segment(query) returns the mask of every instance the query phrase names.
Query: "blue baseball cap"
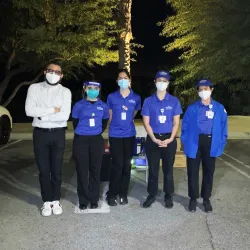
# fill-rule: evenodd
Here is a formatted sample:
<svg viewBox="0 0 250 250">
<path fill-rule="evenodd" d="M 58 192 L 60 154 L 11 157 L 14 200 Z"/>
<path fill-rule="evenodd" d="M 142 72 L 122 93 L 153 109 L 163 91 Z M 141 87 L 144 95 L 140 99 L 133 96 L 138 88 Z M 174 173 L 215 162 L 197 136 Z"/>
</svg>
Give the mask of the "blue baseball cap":
<svg viewBox="0 0 250 250">
<path fill-rule="evenodd" d="M 211 81 L 206 79 L 204 79 L 200 80 L 197 84 L 197 87 L 204 86 L 212 86 L 213 85 Z"/>
<path fill-rule="evenodd" d="M 101 83 L 90 81 L 86 81 L 88 82 L 84 82 L 83 85 L 86 86 L 90 86 L 91 85 L 92 86 L 101 87 Z"/>
<path fill-rule="evenodd" d="M 158 71 L 156 74 L 155 79 L 160 78 L 164 78 L 168 80 L 169 81 L 170 80 L 170 76 L 168 72 L 166 71 Z"/>
</svg>

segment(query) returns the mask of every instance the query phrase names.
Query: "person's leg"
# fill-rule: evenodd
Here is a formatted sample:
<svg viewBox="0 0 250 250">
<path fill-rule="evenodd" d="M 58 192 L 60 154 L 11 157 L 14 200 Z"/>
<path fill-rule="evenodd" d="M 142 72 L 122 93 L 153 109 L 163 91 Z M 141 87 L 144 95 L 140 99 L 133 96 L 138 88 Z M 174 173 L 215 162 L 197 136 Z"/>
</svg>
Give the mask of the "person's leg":
<svg viewBox="0 0 250 250">
<path fill-rule="evenodd" d="M 201 197 L 202 197 L 204 201 L 204 205 L 206 212 L 210 212 L 212 211 L 212 207 L 209 200 L 212 194 L 213 180 L 214 175 L 216 158 L 210 156 L 211 144 L 211 137 L 204 137 L 203 140 L 203 146 L 201 150 L 202 166 L 202 173 L 203 179 L 202 177 Z"/>
<path fill-rule="evenodd" d="M 127 197 L 130 180 L 131 174 L 131 162 L 133 155 L 135 143 L 135 137 L 130 137 L 128 138 L 124 138 L 123 143 L 123 160 L 124 158 L 123 165 L 122 176 L 121 180 L 119 193 L 120 197 L 124 200 L 125 198 L 125 201 L 120 202 L 123 203 L 127 203 Z"/>
<path fill-rule="evenodd" d="M 90 165 L 89 158 L 89 137 L 87 136 L 77 136 L 77 134 L 74 138 L 73 145 L 73 157 L 76 165 L 77 179 L 77 192 L 78 194 L 80 207 L 85 208 L 86 208 L 89 202 L 89 192 L 88 188 L 89 178 L 89 163 Z"/>
<path fill-rule="evenodd" d="M 53 199 L 53 195 L 51 182 L 50 175 L 51 170 L 50 169 L 50 148 L 49 150 L 50 137 L 48 132 L 44 132 L 40 130 L 34 129 L 33 134 L 33 142 L 35 159 L 39 172 L 39 177 L 41 192 L 41 196 L 44 203 L 43 207 L 42 208 L 42 215 L 45 216 L 50 216 L 52 212 L 51 205 L 51 203 Z"/>
<path fill-rule="evenodd" d="M 53 193 L 53 212 L 56 216 L 62 213 L 62 208 L 60 203 L 61 193 L 62 172 L 63 157 L 65 148 L 65 133 L 64 129 L 59 131 L 49 133 L 51 134 L 50 153 L 51 176 L 52 189 Z"/>
<path fill-rule="evenodd" d="M 172 208 L 173 206 L 173 201 L 172 199 L 174 191 L 174 183 L 173 170 L 175 158 L 176 151 L 177 147 L 177 142 L 175 138 L 166 148 L 162 148 L 161 156 L 162 160 L 162 167 L 164 178 L 164 184 L 163 189 L 165 193 L 165 204 L 167 208 Z"/>
<path fill-rule="evenodd" d="M 147 159 L 149 168 L 148 185 L 147 190 L 149 195 L 146 200 L 143 204 L 143 207 L 146 208 L 150 206 L 155 200 L 155 196 L 157 195 L 158 189 L 158 178 L 160 161 L 161 153 L 159 147 L 152 140 L 148 135 L 147 138 L 145 146 Z"/>
<path fill-rule="evenodd" d="M 89 199 L 91 204 L 91 208 L 97 208 L 99 199 L 100 197 L 100 175 L 101 167 L 104 151 L 104 141 L 102 135 L 97 135 L 99 136 L 93 136 L 89 139 L 91 140 L 90 145 L 90 158 L 89 179 Z"/>
<path fill-rule="evenodd" d="M 197 150 L 196 158 L 191 158 L 187 157 L 187 165 L 188 185 L 188 194 L 190 198 L 189 209 L 190 211 L 194 212 L 196 211 L 197 201 L 196 201 L 199 197 L 199 170 L 201 158 L 200 148 L 198 146 L 198 152 Z M 200 140 L 199 143 L 200 145 Z"/>
<path fill-rule="evenodd" d="M 109 137 L 110 149 L 110 151 L 112 159 L 112 166 L 110 172 L 110 178 L 108 196 L 108 201 L 110 205 L 117 205 L 116 201 L 116 197 L 119 193 L 121 180 L 122 176 L 123 160 L 124 159 L 123 152 L 123 138 L 119 138 Z"/>
</svg>

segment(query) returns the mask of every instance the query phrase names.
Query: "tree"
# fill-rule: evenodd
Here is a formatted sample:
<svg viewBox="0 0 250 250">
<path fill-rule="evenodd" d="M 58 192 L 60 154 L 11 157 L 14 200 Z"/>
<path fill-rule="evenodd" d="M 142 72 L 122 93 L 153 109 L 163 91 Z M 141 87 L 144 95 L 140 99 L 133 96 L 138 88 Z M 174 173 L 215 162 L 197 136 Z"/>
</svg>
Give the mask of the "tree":
<svg viewBox="0 0 250 250">
<path fill-rule="evenodd" d="M 85 70 L 96 65 L 104 65 L 109 62 L 114 62 L 118 61 L 118 53 L 116 44 L 117 30 L 117 24 L 113 17 L 118 4 L 113 0 L 87 0 L 83 1 L 79 0 L 15 0 L 11 1 L 2 1 L 0 4 L 0 11 L 7 14 L 1 16 L 1 23 L 5 23 L 6 30 L 0 34 L 0 38 L 3 45 L 1 53 L 2 62 L 6 65 L 3 79 L 0 83 L 0 104 L 3 100 L 3 95 L 12 78 L 17 74 L 25 72 L 29 72 L 34 78 L 30 81 L 20 83 L 13 92 L 15 94 L 21 86 L 30 84 L 36 81 L 42 73 L 44 66 L 47 62 L 56 60 L 60 62 L 63 66 L 64 71 L 67 75 L 76 76 L 79 71 Z M 12 95 L 4 104 L 4 107 L 10 102 L 14 95 Z"/>
<path fill-rule="evenodd" d="M 131 57 L 130 59 L 131 51 L 131 46 L 130 42 L 133 38 L 132 31 L 131 22 L 131 18 L 132 0 L 122 0 L 120 1 L 119 2 L 119 16 L 118 18 L 119 22 L 119 26 L 121 30 L 120 37 L 119 36 L 120 41 L 119 50 L 119 68 L 126 68 L 130 73 L 130 65 Z"/>
<path fill-rule="evenodd" d="M 166 21 L 162 23 L 163 27 L 162 36 L 172 37 L 172 40 L 165 48 L 167 52 L 177 50 L 181 51 L 180 61 L 181 63 L 174 68 L 173 72 L 178 75 L 177 82 L 184 95 L 192 96 L 194 92 L 190 91 L 190 87 L 194 85 L 193 81 L 204 77 L 208 77 L 216 83 L 240 83 L 242 87 L 250 80 L 250 73 L 249 69 L 250 59 L 250 6 L 248 0 L 234 0 L 230 1 L 216 0 L 167 0 L 173 8 L 174 14 L 166 19 Z"/>
</svg>

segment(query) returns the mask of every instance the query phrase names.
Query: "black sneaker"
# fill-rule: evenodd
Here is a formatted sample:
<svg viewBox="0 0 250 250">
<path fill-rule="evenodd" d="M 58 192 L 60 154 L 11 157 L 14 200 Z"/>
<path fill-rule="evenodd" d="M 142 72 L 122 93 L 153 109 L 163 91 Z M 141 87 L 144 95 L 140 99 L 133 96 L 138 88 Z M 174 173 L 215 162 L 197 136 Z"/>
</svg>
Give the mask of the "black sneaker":
<svg viewBox="0 0 250 250">
<path fill-rule="evenodd" d="M 115 197 L 109 197 L 108 199 L 107 197 L 107 202 L 109 206 L 117 206 L 117 201 Z"/>
<path fill-rule="evenodd" d="M 128 204 L 128 200 L 127 197 L 123 196 L 120 196 L 119 199 L 119 203 L 120 205 L 124 205 Z"/>
<path fill-rule="evenodd" d="M 79 209 L 82 210 L 86 210 L 87 209 L 87 205 L 81 204 L 79 204 Z"/>
<path fill-rule="evenodd" d="M 155 201 L 156 200 L 155 196 L 151 195 L 149 195 L 146 200 L 143 204 L 143 208 L 147 208 L 151 206 Z"/>
<path fill-rule="evenodd" d="M 191 199 L 189 203 L 189 207 L 188 207 L 190 212 L 196 212 L 197 202 L 198 201 L 194 200 Z"/>
<path fill-rule="evenodd" d="M 97 209 L 98 207 L 98 203 L 94 203 L 96 204 L 91 204 L 90 207 L 90 209 Z"/>
<path fill-rule="evenodd" d="M 165 196 L 165 207 L 169 209 L 171 209 L 172 208 L 174 204 L 173 205 L 173 201 L 172 197 L 168 196 Z"/>
<path fill-rule="evenodd" d="M 204 200 L 203 203 L 205 211 L 205 212 L 209 213 L 213 211 L 213 209 L 211 205 L 210 200 Z"/>
</svg>

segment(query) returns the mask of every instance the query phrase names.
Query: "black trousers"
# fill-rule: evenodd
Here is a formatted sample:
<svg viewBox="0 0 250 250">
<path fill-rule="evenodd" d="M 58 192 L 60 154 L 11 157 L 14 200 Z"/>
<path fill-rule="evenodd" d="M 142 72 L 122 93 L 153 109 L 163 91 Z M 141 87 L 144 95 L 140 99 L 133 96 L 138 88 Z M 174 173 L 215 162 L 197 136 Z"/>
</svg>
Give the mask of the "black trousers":
<svg viewBox="0 0 250 250">
<path fill-rule="evenodd" d="M 210 198 L 211 197 L 215 167 L 216 158 L 212 157 L 210 157 L 210 153 L 212 137 L 211 137 L 207 135 L 200 135 L 199 138 L 199 142 L 197 154 L 195 159 L 191 158 L 187 158 L 187 162 L 188 184 L 188 190 L 189 196 L 191 199 L 195 199 L 199 198 L 199 172 L 200 162 L 202 162 L 202 178 L 201 197 L 206 200 Z"/>
<path fill-rule="evenodd" d="M 77 177 L 77 191 L 79 199 L 79 204 L 86 205 L 86 207 L 90 201 L 91 204 L 95 204 L 99 201 L 100 195 L 100 175 L 102 160 L 104 152 L 104 141 L 102 135 L 98 135 L 86 136 L 75 135 L 73 143 L 73 157 L 76 165 Z"/>
<path fill-rule="evenodd" d="M 163 190 L 168 198 L 173 196 L 174 190 L 173 167 L 175 159 L 175 156 L 177 148 L 177 142 L 175 138 L 167 147 L 160 148 L 156 143 L 155 144 L 149 136 L 147 136 L 145 147 L 146 151 L 146 154 L 149 166 L 148 186 L 147 190 L 149 194 L 153 196 L 157 195 L 158 189 L 158 179 L 160 163 L 160 159 L 162 159 L 162 168 L 164 177 L 164 181 Z M 165 135 L 155 135 L 156 138 L 162 140 L 162 141 L 170 138 L 170 133 Z"/>
<path fill-rule="evenodd" d="M 110 173 L 110 179 L 108 195 L 110 197 L 114 197 L 119 194 L 120 196 L 124 196 L 127 197 L 130 180 L 131 174 L 131 158 L 132 160 L 135 144 L 135 137 L 133 136 L 134 137 L 120 138 L 109 137 L 110 149 L 112 160 L 112 165 Z"/>
<path fill-rule="evenodd" d="M 33 132 L 33 139 L 35 159 L 39 170 L 39 178 L 41 190 L 41 194 L 43 202 L 58 200 L 60 200 L 61 194 L 62 170 L 63 157 L 65 146 L 65 130 L 61 130 L 51 131 L 51 132 L 39 130 L 35 128 Z"/>
</svg>

